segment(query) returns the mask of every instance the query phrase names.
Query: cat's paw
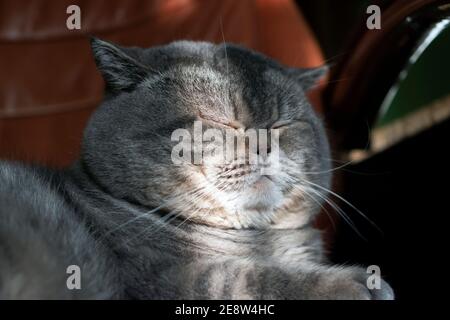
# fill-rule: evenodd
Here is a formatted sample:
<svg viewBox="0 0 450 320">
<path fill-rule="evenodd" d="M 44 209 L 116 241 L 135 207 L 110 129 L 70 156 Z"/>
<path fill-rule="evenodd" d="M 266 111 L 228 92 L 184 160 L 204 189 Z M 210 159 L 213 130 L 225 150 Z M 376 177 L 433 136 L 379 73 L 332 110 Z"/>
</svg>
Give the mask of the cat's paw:
<svg viewBox="0 0 450 320">
<path fill-rule="evenodd" d="M 313 298 L 318 299 L 347 300 L 394 300 L 394 292 L 387 282 L 380 278 L 378 288 L 369 289 L 368 279 L 371 274 L 368 274 L 363 268 L 333 268 L 320 274 L 319 278 L 313 291 Z"/>
</svg>

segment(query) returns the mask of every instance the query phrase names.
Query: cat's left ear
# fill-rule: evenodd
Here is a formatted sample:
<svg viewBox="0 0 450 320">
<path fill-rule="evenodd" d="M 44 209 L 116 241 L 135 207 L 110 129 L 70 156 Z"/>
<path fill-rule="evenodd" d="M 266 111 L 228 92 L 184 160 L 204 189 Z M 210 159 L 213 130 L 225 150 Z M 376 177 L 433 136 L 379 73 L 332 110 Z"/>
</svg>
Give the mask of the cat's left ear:
<svg viewBox="0 0 450 320">
<path fill-rule="evenodd" d="M 312 88 L 317 85 L 319 80 L 323 78 L 329 71 L 329 65 L 325 65 L 315 68 L 292 68 L 288 69 L 288 74 L 297 81 L 301 84 L 302 88 L 306 91 Z"/>
<path fill-rule="evenodd" d="M 148 75 L 150 70 L 144 66 L 127 52 L 127 48 L 123 48 L 115 45 L 109 42 L 92 37 L 91 40 L 91 48 L 98 68 L 102 73 L 107 89 L 113 92 L 128 91 L 132 89 Z"/>
</svg>

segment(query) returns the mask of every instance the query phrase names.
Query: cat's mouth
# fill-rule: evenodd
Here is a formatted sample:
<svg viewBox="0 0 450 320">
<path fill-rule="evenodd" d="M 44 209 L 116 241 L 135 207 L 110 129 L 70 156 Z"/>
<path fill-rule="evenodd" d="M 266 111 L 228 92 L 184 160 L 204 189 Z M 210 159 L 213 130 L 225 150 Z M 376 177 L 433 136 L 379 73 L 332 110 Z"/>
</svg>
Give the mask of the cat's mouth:
<svg viewBox="0 0 450 320">
<path fill-rule="evenodd" d="M 216 167 L 200 166 L 200 171 L 207 181 L 216 187 L 221 190 L 239 191 L 243 191 L 247 189 L 256 190 L 263 189 L 276 184 L 276 180 L 272 175 L 266 174 L 258 167 L 246 166 L 241 166 L 234 170 L 225 171 L 225 170 Z"/>
<path fill-rule="evenodd" d="M 199 172 L 206 180 L 210 186 L 210 195 L 224 207 L 230 209 L 230 211 L 243 210 L 269 211 L 273 210 L 281 203 L 283 196 L 281 188 L 275 175 L 263 170 L 268 168 L 255 165 L 249 165 L 236 162 L 225 166 L 209 165 L 205 165 L 199 166 Z"/>
</svg>

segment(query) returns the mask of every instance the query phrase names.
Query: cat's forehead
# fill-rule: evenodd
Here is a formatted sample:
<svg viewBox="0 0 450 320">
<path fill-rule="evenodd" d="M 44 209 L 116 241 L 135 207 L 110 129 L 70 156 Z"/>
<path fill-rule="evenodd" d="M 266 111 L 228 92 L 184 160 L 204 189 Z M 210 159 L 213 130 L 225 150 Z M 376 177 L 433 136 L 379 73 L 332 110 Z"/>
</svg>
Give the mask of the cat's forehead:
<svg viewBox="0 0 450 320">
<path fill-rule="evenodd" d="M 195 114 L 202 114 L 210 118 L 229 119 L 239 119 L 246 125 L 253 126 L 258 125 L 263 126 L 276 120 L 289 103 L 289 99 L 297 99 L 301 97 L 301 92 L 291 92 L 286 84 L 287 78 L 283 73 L 280 66 L 272 60 L 262 55 L 241 47 L 229 44 L 215 44 L 199 42 L 179 41 L 160 47 L 151 48 L 147 53 L 147 57 L 141 60 L 160 72 L 156 77 L 152 77 L 150 81 L 158 83 L 158 88 L 164 88 L 163 92 L 170 92 L 172 110 L 176 104 L 184 113 Z M 292 116 L 300 110 L 295 108 L 291 112 Z"/>
<path fill-rule="evenodd" d="M 219 44 L 214 44 L 205 42 L 183 41 L 176 41 L 164 46 L 149 48 L 140 53 L 140 59 L 145 64 L 159 71 L 163 71 L 175 67 L 184 67 L 188 69 L 193 65 L 207 65 L 217 71 L 227 72 L 235 75 L 240 74 L 241 78 L 249 77 L 256 78 L 264 78 L 264 74 L 270 70 L 281 70 L 280 66 L 271 59 L 242 47 L 232 44 L 225 43 Z"/>
</svg>

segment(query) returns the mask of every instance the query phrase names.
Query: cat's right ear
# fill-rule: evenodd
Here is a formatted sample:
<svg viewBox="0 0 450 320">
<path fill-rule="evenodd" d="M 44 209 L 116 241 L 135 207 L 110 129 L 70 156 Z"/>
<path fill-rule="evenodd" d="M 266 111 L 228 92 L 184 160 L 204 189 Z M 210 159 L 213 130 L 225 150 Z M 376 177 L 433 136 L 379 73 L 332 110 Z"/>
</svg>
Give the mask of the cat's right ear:
<svg viewBox="0 0 450 320">
<path fill-rule="evenodd" d="M 92 36 L 90 40 L 93 54 L 98 68 L 102 74 L 108 90 L 113 92 L 126 91 L 130 91 L 147 76 L 150 70 L 141 64 L 135 59 L 126 53 L 124 49 L 109 42 L 101 40 Z"/>
</svg>

